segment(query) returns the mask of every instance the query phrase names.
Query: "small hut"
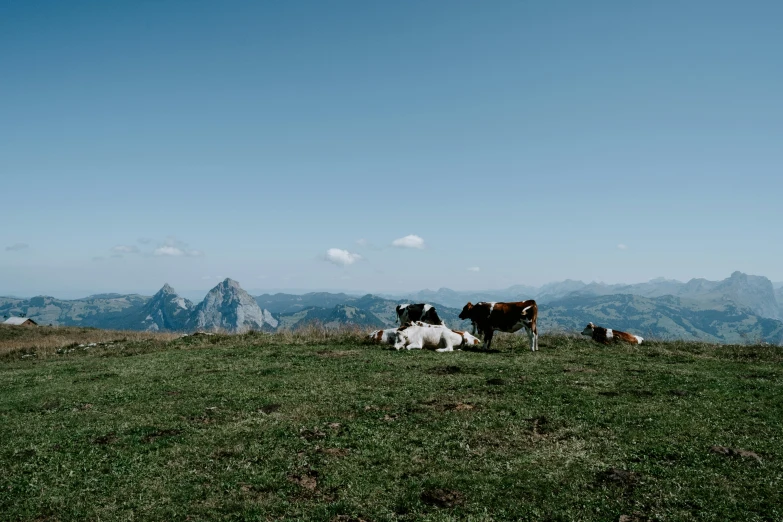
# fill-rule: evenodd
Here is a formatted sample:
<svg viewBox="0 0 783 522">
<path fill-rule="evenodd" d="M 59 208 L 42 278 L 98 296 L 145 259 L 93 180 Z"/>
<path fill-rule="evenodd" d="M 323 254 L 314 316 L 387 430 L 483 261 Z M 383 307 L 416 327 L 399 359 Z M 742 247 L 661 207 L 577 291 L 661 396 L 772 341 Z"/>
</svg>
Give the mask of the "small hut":
<svg viewBox="0 0 783 522">
<path fill-rule="evenodd" d="M 7 325 L 20 326 L 37 326 L 36 322 L 29 318 L 23 317 L 10 317 L 1 324 Z"/>
</svg>

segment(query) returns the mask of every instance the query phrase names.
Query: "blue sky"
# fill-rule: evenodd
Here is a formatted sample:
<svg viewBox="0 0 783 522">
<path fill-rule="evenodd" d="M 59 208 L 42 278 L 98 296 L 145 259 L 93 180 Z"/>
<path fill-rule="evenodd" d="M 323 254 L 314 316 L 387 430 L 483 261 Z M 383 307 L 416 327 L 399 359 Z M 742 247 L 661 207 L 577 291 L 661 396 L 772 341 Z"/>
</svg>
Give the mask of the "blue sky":
<svg viewBox="0 0 783 522">
<path fill-rule="evenodd" d="M 221 277 L 234 277 L 247 289 L 343 289 L 353 291 L 404 291 L 424 288 L 485 289 L 574 278 L 612 283 L 644 281 L 654 277 L 723 279 L 736 269 L 783 281 L 783 63 L 782 2 L 725 2 L 523 1 L 311 2 L 32 2 L 7 0 L 0 5 L 0 197 L 0 294 L 73 296 L 98 291 L 153 292 L 165 282 L 184 292 L 207 290 Z M 392 244 L 408 235 L 423 240 L 405 247 Z"/>
</svg>

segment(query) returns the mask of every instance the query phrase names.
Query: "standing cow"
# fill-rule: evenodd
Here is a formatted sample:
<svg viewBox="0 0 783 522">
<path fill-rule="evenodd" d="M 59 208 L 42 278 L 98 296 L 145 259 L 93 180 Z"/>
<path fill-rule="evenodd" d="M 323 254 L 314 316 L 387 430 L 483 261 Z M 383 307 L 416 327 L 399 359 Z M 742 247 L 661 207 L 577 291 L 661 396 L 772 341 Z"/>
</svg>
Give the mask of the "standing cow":
<svg viewBox="0 0 783 522">
<path fill-rule="evenodd" d="M 438 325 L 445 325 L 445 323 L 438 315 L 434 306 L 423 303 L 417 304 L 405 304 L 397 305 L 395 309 L 397 315 L 397 319 L 401 325 L 408 323 L 412 323 L 416 321 L 421 321 L 429 324 Z"/>
<path fill-rule="evenodd" d="M 524 327 L 528 335 L 532 351 L 538 351 L 537 312 L 537 304 L 533 299 L 521 302 L 511 302 L 507 303 L 497 302 L 479 302 L 474 305 L 468 301 L 458 317 L 463 320 L 468 319 L 472 321 L 474 330 L 485 337 L 485 349 L 489 349 L 495 329 L 507 333 L 515 332 Z"/>
</svg>

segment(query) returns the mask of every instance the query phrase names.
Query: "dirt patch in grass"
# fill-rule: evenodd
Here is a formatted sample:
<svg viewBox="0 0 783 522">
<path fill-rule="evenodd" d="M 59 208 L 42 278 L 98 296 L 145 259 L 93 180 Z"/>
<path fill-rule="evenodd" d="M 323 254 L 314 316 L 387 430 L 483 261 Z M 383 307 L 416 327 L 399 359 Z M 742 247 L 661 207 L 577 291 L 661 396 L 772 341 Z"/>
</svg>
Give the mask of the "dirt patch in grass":
<svg viewBox="0 0 783 522">
<path fill-rule="evenodd" d="M 265 405 L 259 408 L 258 411 L 263 413 L 266 414 L 270 414 L 276 412 L 281 408 L 280 404 L 273 403 Z"/>
<path fill-rule="evenodd" d="M 100 445 L 106 445 L 111 444 L 117 441 L 118 439 L 115 432 L 111 432 L 104 435 L 96 437 L 92 441 L 93 444 Z"/>
<path fill-rule="evenodd" d="M 336 457 L 343 457 L 347 456 L 350 452 L 350 450 L 345 448 L 327 448 L 320 450 L 325 454 Z"/>
<path fill-rule="evenodd" d="M 54 399 L 46 401 L 42 404 L 41 409 L 41 410 L 46 411 L 51 411 L 59 409 L 61 405 L 61 403 L 59 399 Z"/>
<path fill-rule="evenodd" d="M 433 489 L 428 489 L 423 492 L 420 497 L 422 501 L 426 504 L 441 508 L 451 508 L 464 503 L 464 495 L 459 491 L 446 489 L 437 488 Z"/>
<path fill-rule="evenodd" d="M 597 474 L 597 481 L 601 483 L 614 485 L 628 489 L 633 489 L 638 482 L 640 477 L 638 473 L 616 468 L 610 468 Z"/>
<path fill-rule="evenodd" d="M 459 402 L 452 404 L 445 404 L 443 407 L 444 410 L 455 411 L 467 411 L 475 409 L 475 405 L 471 404 Z"/>
<path fill-rule="evenodd" d="M 37 454 L 36 450 L 31 448 L 19 450 L 13 452 L 13 457 L 21 461 L 25 461 L 34 458 Z"/>
<path fill-rule="evenodd" d="M 315 491 L 318 485 L 317 474 L 313 471 L 311 471 L 307 474 L 290 476 L 288 479 L 297 484 L 301 487 L 307 490 L 311 491 Z"/>
<path fill-rule="evenodd" d="M 534 417 L 535 418 L 526 419 L 530 424 L 530 429 L 532 434 L 536 436 L 543 436 L 550 433 L 552 431 L 552 427 L 550 422 L 548 418 L 544 416 Z"/>
<path fill-rule="evenodd" d="M 506 381 L 504 379 L 500 378 L 491 378 L 487 379 L 486 384 L 491 385 L 498 386 L 505 385 Z"/>
<path fill-rule="evenodd" d="M 444 366 L 437 366 L 430 369 L 426 372 L 435 375 L 450 375 L 462 373 L 462 369 L 458 366 L 452 365 L 448 365 Z"/>
<path fill-rule="evenodd" d="M 142 438 L 142 442 L 147 443 L 152 443 L 162 438 L 167 438 L 175 436 L 180 434 L 182 430 L 174 429 L 165 429 L 163 430 L 158 430 L 148 434 Z"/>
<path fill-rule="evenodd" d="M 306 428 L 300 428 L 300 437 L 306 440 L 310 441 L 318 439 L 326 438 L 326 434 L 317 427 L 312 429 Z"/>
<path fill-rule="evenodd" d="M 563 372 L 570 373 L 586 373 L 593 374 L 598 373 L 598 371 L 594 369 L 581 367 L 567 367 L 563 369 Z"/>
<path fill-rule="evenodd" d="M 755 452 L 743 449 L 736 448 L 732 448 L 724 446 L 715 445 L 710 448 L 710 452 L 721 455 L 729 457 L 739 457 L 748 459 L 752 459 L 760 463 L 762 462 L 761 457 Z"/>
<path fill-rule="evenodd" d="M 670 392 L 672 395 L 682 397 L 688 395 L 688 392 L 684 390 L 674 389 L 675 390 L 671 390 Z"/>
</svg>

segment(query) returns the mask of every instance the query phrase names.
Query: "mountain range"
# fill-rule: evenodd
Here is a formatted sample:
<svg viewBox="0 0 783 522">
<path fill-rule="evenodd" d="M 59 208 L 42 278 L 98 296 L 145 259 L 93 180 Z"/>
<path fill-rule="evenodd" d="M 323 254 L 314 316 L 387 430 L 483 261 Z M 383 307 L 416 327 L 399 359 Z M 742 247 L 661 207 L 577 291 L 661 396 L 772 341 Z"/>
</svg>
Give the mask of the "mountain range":
<svg viewBox="0 0 783 522">
<path fill-rule="evenodd" d="M 457 317 L 466 301 L 514 301 L 535 298 L 539 304 L 539 327 L 541 331 L 580 331 L 588 321 L 652 338 L 697 340 L 738 343 L 761 341 L 783 345 L 783 285 L 771 283 L 768 278 L 736 272 L 722 281 L 695 279 L 685 282 L 662 279 L 631 285 L 613 285 L 567 280 L 538 287 L 519 285 L 500 290 L 477 292 L 459 292 L 445 288 L 395 296 L 370 294 L 359 296 L 342 293 L 315 292 L 302 295 L 281 293 L 250 296 L 236 281 L 226 279 L 213 288 L 198 305 L 182 297 L 167 283 L 152 298 L 135 294 L 99 294 L 76 300 L 61 300 L 47 295 L 30 298 L 0 297 L 0 316 L 26 315 L 42 325 L 78 325 L 102 328 L 158 331 L 189 331 L 220 330 L 230 332 L 253 330 L 271 331 L 296 328 L 316 322 L 331 328 L 351 324 L 367 330 L 395 325 L 395 305 L 405 302 L 427 302 L 436 306 L 440 315 L 449 326 L 457 328 L 469 327 Z"/>
<path fill-rule="evenodd" d="M 403 298 L 419 302 L 437 302 L 447 306 L 461 308 L 466 302 L 489 301 L 516 301 L 534 298 L 539 304 L 545 304 L 571 296 L 602 296 L 628 294 L 651 298 L 672 296 L 718 306 L 723 302 L 729 301 L 751 309 L 755 314 L 765 318 L 783 319 L 783 284 L 774 285 L 767 277 L 748 275 L 738 271 L 722 281 L 711 281 L 704 279 L 692 279 L 687 282 L 661 278 L 654 279 L 649 282 L 629 285 L 623 284 L 585 283 L 581 281 L 569 280 L 547 284 L 539 287 L 517 285 L 504 290 L 480 292 L 457 292 L 443 287 L 436 291 L 424 290 L 417 293 L 390 297 Z"/>
</svg>

